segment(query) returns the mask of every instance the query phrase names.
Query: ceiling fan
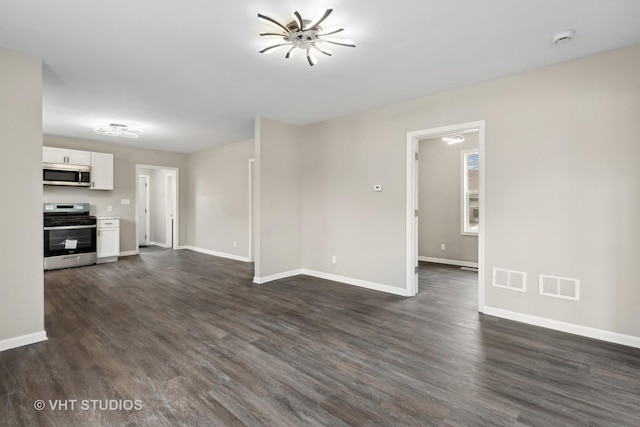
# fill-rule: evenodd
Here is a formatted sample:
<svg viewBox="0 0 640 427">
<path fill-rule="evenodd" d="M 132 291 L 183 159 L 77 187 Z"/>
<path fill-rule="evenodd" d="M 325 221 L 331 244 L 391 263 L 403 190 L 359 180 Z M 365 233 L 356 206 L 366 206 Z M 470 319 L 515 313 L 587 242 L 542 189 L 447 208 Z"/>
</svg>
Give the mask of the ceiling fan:
<svg viewBox="0 0 640 427">
<path fill-rule="evenodd" d="M 326 37 L 344 31 L 344 29 L 340 28 L 324 31 L 320 25 L 332 13 L 333 9 L 326 9 L 324 13 L 312 21 L 304 19 L 298 11 L 293 12 L 294 20 L 284 25 L 274 19 L 259 13 L 258 18 L 264 22 L 274 26 L 280 31 L 276 32 L 266 32 L 260 33 L 260 36 L 268 36 L 281 38 L 278 43 L 258 51 L 261 53 L 270 53 L 281 47 L 288 48 L 285 58 L 290 58 L 296 48 L 305 51 L 309 66 L 315 66 L 319 60 L 313 55 L 313 51 L 317 51 L 331 57 L 332 52 L 326 49 L 322 44 L 330 44 L 349 47 L 355 47 L 355 43 L 347 39 L 331 39 Z"/>
</svg>

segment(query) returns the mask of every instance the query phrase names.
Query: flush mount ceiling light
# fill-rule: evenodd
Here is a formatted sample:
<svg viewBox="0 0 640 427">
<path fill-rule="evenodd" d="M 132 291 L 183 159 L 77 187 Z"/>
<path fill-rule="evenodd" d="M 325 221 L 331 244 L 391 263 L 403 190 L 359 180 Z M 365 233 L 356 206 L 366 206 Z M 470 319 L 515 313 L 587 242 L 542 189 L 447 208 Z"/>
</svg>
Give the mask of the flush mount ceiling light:
<svg viewBox="0 0 640 427">
<path fill-rule="evenodd" d="M 96 131 L 95 132 L 111 136 L 119 136 L 129 138 L 138 138 L 143 132 L 142 130 L 131 128 L 130 129 L 128 125 L 115 123 L 110 124 L 101 126 L 93 130 Z"/>
<path fill-rule="evenodd" d="M 326 9 L 324 13 L 312 21 L 303 19 L 299 12 L 293 12 L 293 16 L 294 20 L 285 25 L 280 23 L 274 19 L 258 13 L 258 18 L 263 21 L 278 28 L 279 32 L 266 32 L 260 33 L 260 36 L 268 36 L 280 38 L 277 43 L 264 49 L 260 50 L 260 53 L 270 53 L 281 47 L 288 49 L 285 56 L 287 59 L 291 57 L 296 48 L 301 50 L 306 51 L 306 57 L 310 66 L 315 66 L 319 60 L 313 55 L 313 51 L 317 51 L 331 57 L 332 52 L 326 49 L 323 45 L 328 44 L 350 47 L 355 47 L 354 41 L 344 39 L 328 39 L 324 37 L 344 31 L 344 29 L 340 28 L 324 31 L 320 25 L 328 16 L 332 13 L 333 9 Z"/>
<path fill-rule="evenodd" d="M 465 141 L 465 137 L 462 135 L 453 135 L 451 136 L 447 136 L 442 138 L 442 141 L 446 142 L 448 145 L 452 145 L 461 143 Z"/>
</svg>

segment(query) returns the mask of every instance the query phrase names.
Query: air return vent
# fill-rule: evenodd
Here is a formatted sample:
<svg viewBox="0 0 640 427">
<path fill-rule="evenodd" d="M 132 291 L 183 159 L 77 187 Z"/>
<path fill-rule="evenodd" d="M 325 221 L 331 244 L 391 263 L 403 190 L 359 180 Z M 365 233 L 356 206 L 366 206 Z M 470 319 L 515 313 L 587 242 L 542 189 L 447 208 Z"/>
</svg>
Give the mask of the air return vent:
<svg viewBox="0 0 640 427">
<path fill-rule="evenodd" d="M 540 274 L 539 277 L 539 294 L 546 296 L 579 301 L 580 299 L 580 283 L 578 279 L 567 278 L 545 275 Z"/>
<path fill-rule="evenodd" d="M 526 273 L 524 272 L 513 271 L 495 268 L 494 267 L 492 275 L 492 286 L 522 292 L 526 292 Z"/>
</svg>

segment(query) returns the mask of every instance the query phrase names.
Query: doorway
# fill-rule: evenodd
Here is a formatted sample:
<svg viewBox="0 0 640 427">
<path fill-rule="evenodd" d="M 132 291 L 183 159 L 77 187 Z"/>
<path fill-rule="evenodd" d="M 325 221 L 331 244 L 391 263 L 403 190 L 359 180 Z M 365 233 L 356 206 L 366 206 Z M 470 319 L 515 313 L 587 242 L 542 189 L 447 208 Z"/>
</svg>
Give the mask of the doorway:
<svg viewBox="0 0 640 427">
<path fill-rule="evenodd" d="M 175 207 L 176 209 L 175 196 L 176 192 L 175 181 L 176 176 L 175 173 L 170 173 L 166 175 L 166 210 L 165 233 L 165 239 L 167 247 L 173 248 L 175 243 L 175 235 L 174 231 L 175 225 Z"/>
<path fill-rule="evenodd" d="M 415 296 L 418 292 L 419 230 L 419 175 L 418 171 L 419 163 L 419 141 L 469 132 L 475 132 L 478 136 L 478 155 L 476 159 L 478 163 L 479 173 L 478 188 L 473 200 L 478 204 L 470 207 L 472 214 L 477 214 L 480 219 L 479 223 L 474 225 L 477 227 L 478 244 L 477 248 L 478 252 L 478 308 L 479 312 L 484 312 L 484 222 L 484 178 L 485 172 L 484 161 L 485 139 L 485 121 L 478 121 L 455 125 L 409 132 L 407 136 L 407 171 L 406 242 L 406 253 L 407 257 L 406 272 L 406 296 Z M 462 191 L 461 202 L 465 203 L 464 194 L 470 193 Z M 465 225 L 464 220 L 461 220 L 462 231 Z"/>
<path fill-rule="evenodd" d="M 137 197 L 137 204 L 136 202 L 137 210 L 137 225 L 138 247 L 144 247 L 148 246 L 150 231 L 150 221 L 149 190 L 150 192 L 149 183 L 150 177 L 148 175 L 138 174 Z"/>
<path fill-rule="evenodd" d="M 136 167 L 136 177 L 137 181 L 136 192 L 136 229 L 137 247 L 148 247 L 172 249 L 179 249 L 179 172 L 177 168 L 152 165 L 138 165 Z"/>
</svg>

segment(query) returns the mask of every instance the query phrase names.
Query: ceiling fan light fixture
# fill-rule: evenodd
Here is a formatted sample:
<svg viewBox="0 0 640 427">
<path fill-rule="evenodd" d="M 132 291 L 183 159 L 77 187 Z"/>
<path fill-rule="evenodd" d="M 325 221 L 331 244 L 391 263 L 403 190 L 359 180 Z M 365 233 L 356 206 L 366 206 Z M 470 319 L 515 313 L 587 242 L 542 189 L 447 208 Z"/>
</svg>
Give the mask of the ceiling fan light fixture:
<svg viewBox="0 0 640 427">
<path fill-rule="evenodd" d="M 110 136 L 118 136 L 128 138 L 138 138 L 143 132 L 141 129 L 131 128 L 127 125 L 118 123 L 112 123 L 107 125 L 102 125 L 94 129 L 95 132 Z"/>
<path fill-rule="evenodd" d="M 312 48 L 328 56 L 332 55 L 331 51 L 322 48 L 321 43 L 328 43 L 348 47 L 355 47 L 355 43 L 350 40 L 337 40 L 326 39 L 322 38 L 345 30 L 343 28 L 333 29 L 324 33 L 320 24 L 326 20 L 334 9 L 327 9 L 312 21 L 303 19 L 302 15 L 297 11 L 293 12 L 294 20 L 285 25 L 280 23 L 274 19 L 259 13 L 258 18 L 264 22 L 274 25 L 282 31 L 278 33 L 266 32 L 260 33 L 260 36 L 269 36 L 281 38 L 277 44 L 267 47 L 259 51 L 261 53 L 270 53 L 280 47 L 284 47 L 288 50 L 285 56 L 286 60 L 291 57 L 296 49 L 306 51 L 306 57 L 310 66 L 316 65 L 318 61 L 316 57 L 310 52 Z"/>
</svg>

